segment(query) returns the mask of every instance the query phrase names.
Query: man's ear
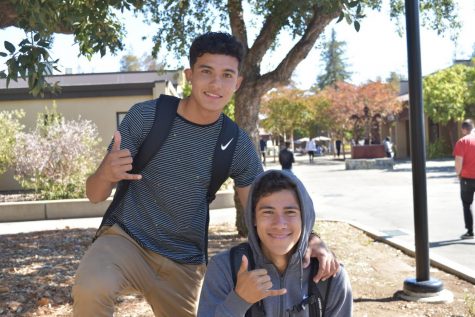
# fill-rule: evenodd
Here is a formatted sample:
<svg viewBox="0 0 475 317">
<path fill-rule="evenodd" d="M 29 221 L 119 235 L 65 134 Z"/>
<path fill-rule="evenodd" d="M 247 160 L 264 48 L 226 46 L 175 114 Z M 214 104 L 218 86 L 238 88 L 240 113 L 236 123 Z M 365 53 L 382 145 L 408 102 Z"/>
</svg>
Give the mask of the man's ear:
<svg viewBox="0 0 475 317">
<path fill-rule="evenodd" d="M 192 77 L 192 69 L 188 68 L 184 70 L 186 80 L 189 81 L 191 81 Z"/>
<path fill-rule="evenodd" d="M 243 78 L 242 76 L 238 76 L 236 86 L 234 91 L 237 91 L 239 88 L 242 82 Z"/>
</svg>

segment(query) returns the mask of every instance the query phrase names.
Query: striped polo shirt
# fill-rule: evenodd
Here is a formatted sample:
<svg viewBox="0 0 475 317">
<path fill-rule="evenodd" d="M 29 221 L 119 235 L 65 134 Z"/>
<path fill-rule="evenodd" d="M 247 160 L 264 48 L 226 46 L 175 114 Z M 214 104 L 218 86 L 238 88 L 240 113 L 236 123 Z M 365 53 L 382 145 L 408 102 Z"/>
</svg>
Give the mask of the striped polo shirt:
<svg viewBox="0 0 475 317">
<path fill-rule="evenodd" d="M 200 264 L 205 262 L 204 250 L 206 237 L 207 193 L 210 181 L 213 155 L 223 118 L 222 114 L 215 123 L 207 125 L 199 125 L 189 121 L 177 114 L 172 127 L 166 140 L 160 149 L 141 173 L 143 178 L 138 181 L 132 181 L 122 202 L 107 220 L 105 226 L 116 223 L 143 247 L 158 253 L 176 262 L 187 264 Z M 134 105 L 124 118 L 119 128 L 121 135 L 121 149 L 129 149 L 133 157 L 151 129 L 154 120 L 156 99 Z M 240 130 L 230 170 L 231 177 L 239 188 L 250 185 L 256 176 L 262 172 L 262 166 L 253 143 L 247 134 L 241 128 Z"/>
</svg>

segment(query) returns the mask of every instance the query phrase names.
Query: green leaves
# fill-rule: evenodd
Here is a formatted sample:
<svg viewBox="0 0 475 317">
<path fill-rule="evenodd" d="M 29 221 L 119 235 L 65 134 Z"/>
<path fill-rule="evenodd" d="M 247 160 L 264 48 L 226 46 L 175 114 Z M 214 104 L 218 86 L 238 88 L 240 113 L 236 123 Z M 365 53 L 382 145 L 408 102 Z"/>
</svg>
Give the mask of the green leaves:
<svg viewBox="0 0 475 317">
<path fill-rule="evenodd" d="M 423 82 L 423 88 L 424 106 L 430 118 L 436 123 L 446 124 L 452 120 L 456 121 L 465 119 L 466 109 L 470 103 L 470 92 L 469 88 L 470 82 L 469 77 L 470 71 L 474 68 L 468 66 L 459 64 L 435 73 L 426 77 Z"/>
<path fill-rule="evenodd" d="M 51 84 L 47 82 L 45 76 L 52 75 L 53 71 L 56 67 L 58 60 L 55 61 L 51 59 L 49 51 L 51 44 L 49 37 L 44 37 L 39 33 L 29 32 L 27 37 L 19 42 L 18 49 L 11 43 L 7 41 L 4 42 L 5 49 L 10 53 L 0 52 L 0 56 L 5 57 L 11 56 L 6 62 L 7 70 L 0 71 L 0 78 L 5 78 L 7 89 L 11 81 L 17 81 L 19 77 L 28 81 L 29 91 L 33 96 L 43 95 L 46 90 L 53 92 L 59 91 L 58 84 Z"/>
<path fill-rule="evenodd" d="M 7 41 L 4 41 L 4 47 L 11 53 L 9 54 L 13 54 L 15 51 L 15 46 L 11 43 Z"/>
</svg>

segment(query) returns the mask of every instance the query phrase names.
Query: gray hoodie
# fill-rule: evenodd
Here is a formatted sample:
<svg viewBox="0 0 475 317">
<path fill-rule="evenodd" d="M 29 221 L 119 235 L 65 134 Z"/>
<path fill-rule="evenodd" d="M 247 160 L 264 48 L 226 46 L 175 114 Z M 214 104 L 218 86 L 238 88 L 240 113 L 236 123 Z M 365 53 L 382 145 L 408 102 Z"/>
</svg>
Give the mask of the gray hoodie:
<svg viewBox="0 0 475 317">
<path fill-rule="evenodd" d="M 303 255 L 307 247 L 309 236 L 314 225 L 315 215 L 313 203 L 307 191 L 299 179 L 291 173 L 284 171 L 278 171 L 290 179 L 296 186 L 301 207 L 302 223 L 302 236 L 294 253 L 289 260 L 288 266 L 284 273 L 280 274 L 272 263 L 262 253 L 257 232 L 253 224 L 252 197 L 254 186 L 250 189 L 249 199 L 245 213 L 245 221 L 249 231 L 248 238 L 254 257 L 256 268 L 265 268 L 270 276 L 275 289 L 286 288 L 288 292 L 281 296 L 268 297 L 263 300 L 266 317 L 288 317 L 299 316 L 305 317 L 309 316 L 308 308 L 299 312 L 289 313 L 289 309 L 298 304 L 308 295 L 308 284 L 310 272 L 310 268 L 302 269 Z M 225 317 L 229 316 L 238 317 L 244 316 L 247 310 L 252 306 L 235 293 L 231 270 L 229 250 L 216 254 L 209 262 L 199 302 L 198 317 Z M 337 275 L 333 278 L 327 300 L 325 315 L 327 317 L 352 316 L 352 298 L 350 282 L 344 269 L 342 266 Z M 271 171 L 267 171 L 256 178 L 254 184 L 264 175 Z"/>
</svg>

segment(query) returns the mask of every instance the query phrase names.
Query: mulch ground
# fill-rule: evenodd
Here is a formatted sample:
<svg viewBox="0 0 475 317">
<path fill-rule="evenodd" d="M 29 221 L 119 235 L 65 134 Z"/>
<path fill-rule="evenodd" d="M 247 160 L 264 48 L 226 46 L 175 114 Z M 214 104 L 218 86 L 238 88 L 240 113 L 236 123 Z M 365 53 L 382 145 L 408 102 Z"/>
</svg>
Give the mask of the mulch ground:
<svg viewBox="0 0 475 317">
<path fill-rule="evenodd" d="M 362 232 L 344 223 L 330 222 L 320 222 L 317 229 L 325 241 L 345 265 L 352 283 L 354 302 L 354 316 L 441 316 L 475 316 L 475 286 L 454 276 L 433 268 L 430 276 L 441 280 L 447 289 L 454 293 L 454 302 L 446 304 L 431 304 L 405 301 L 398 297 L 405 278 L 414 277 L 415 265 L 414 259 L 387 245 L 374 241 Z M 71 289 L 74 279 L 74 274 L 80 260 L 90 243 L 96 229 L 69 229 L 9 235 L 0 235 L 0 316 L 71 316 Z M 153 316 L 149 306 L 139 294 L 118 297 L 115 316 Z M 211 227 L 210 232 L 210 255 L 243 241 L 231 227 Z"/>
</svg>

